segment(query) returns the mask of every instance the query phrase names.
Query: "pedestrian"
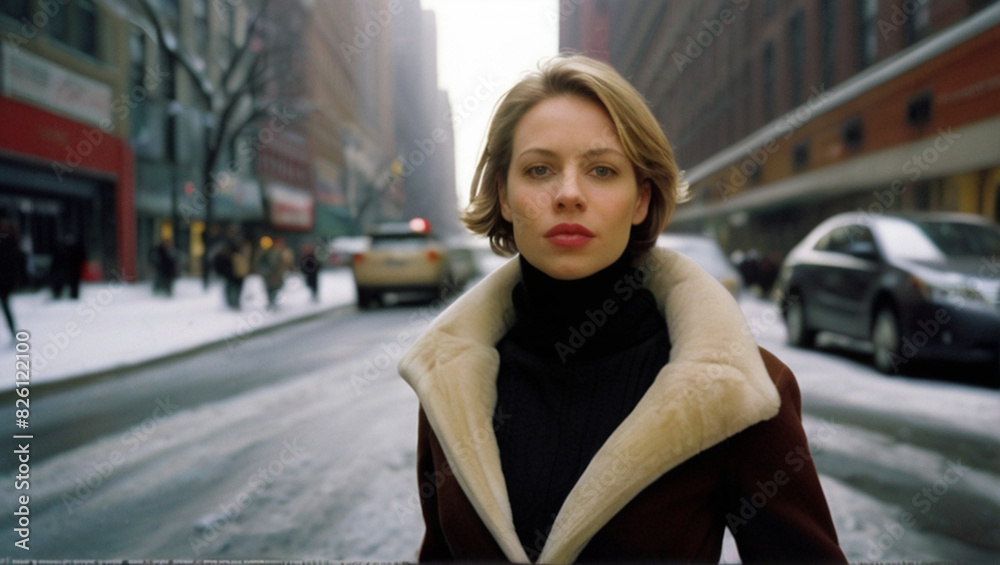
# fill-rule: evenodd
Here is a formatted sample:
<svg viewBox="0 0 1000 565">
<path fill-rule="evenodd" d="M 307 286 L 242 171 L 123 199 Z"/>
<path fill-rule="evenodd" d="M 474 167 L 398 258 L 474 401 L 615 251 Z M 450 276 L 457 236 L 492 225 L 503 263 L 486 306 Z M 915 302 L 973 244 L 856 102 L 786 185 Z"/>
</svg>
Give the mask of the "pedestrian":
<svg viewBox="0 0 1000 565">
<path fill-rule="evenodd" d="M 13 223 L 6 218 L 0 218 L 0 300 L 7 325 L 13 338 L 17 333 L 15 319 L 9 301 L 11 293 L 19 287 L 26 279 L 26 258 L 20 246 L 20 241 L 18 233 Z"/>
<path fill-rule="evenodd" d="M 315 246 L 311 244 L 303 245 L 300 263 L 299 267 L 303 274 L 307 286 L 310 290 L 312 302 L 319 302 L 318 294 L 319 290 L 318 286 L 319 272 L 321 266 L 316 256 L 315 250 Z"/>
<path fill-rule="evenodd" d="M 413 387 L 420 402 L 417 449 L 419 490 L 425 529 L 419 560 L 608 561 L 719 562 L 725 528 L 731 531 L 743 560 L 845 562 L 801 424 L 799 394 L 794 375 L 775 356 L 758 348 L 736 301 L 709 274 L 679 253 L 653 247 L 676 206 L 686 195 L 669 143 L 640 94 L 609 66 L 581 56 L 555 58 L 508 90 L 496 108 L 462 219 L 473 232 L 487 236 L 494 250 L 506 255 L 519 253 L 440 313 L 399 362 L 400 374 Z"/>
<path fill-rule="evenodd" d="M 172 237 L 163 237 L 158 245 L 153 249 L 152 256 L 152 262 L 154 269 L 153 294 L 157 294 L 161 293 L 168 297 L 172 296 L 173 283 L 176 277 L 176 271 L 177 259 Z"/>
<path fill-rule="evenodd" d="M 263 252 L 259 260 L 259 270 L 264 280 L 267 296 L 267 308 L 271 310 L 275 309 L 277 304 L 277 296 L 283 286 L 285 275 L 294 265 L 294 253 L 286 246 L 283 238 L 275 238 L 271 247 Z"/>
<path fill-rule="evenodd" d="M 68 233 L 56 245 L 53 251 L 53 260 L 51 270 L 51 284 L 53 299 L 61 299 L 64 288 L 68 290 L 70 298 L 75 300 L 79 298 L 79 291 L 83 268 L 86 260 L 86 252 L 82 242 L 75 234 Z"/>
<path fill-rule="evenodd" d="M 246 277 L 250 272 L 252 249 L 250 242 L 245 239 L 236 225 L 231 225 L 228 229 L 224 240 L 218 247 L 213 256 L 213 265 L 219 274 L 224 280 L 224 297 L 226 305 L 232 309 L 237 310 L 241 308 L 242 291 Z"/>
</svg>

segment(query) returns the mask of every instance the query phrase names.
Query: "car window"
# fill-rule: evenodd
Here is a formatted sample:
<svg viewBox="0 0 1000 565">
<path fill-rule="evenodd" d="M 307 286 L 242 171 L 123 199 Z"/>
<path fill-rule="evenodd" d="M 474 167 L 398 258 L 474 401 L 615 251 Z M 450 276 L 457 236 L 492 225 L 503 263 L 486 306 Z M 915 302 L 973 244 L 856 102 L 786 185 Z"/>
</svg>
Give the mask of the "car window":
<svg viewBox="0 0 1000 565">
<path fill-rule="evenodd" d="M 918 226 L 941 252 L 948 256 L 990 255 L 1000 252 L 1000 231 L 984 225 L 953 222 L 917 222 Z"/>
<path fill-rule="evenodd" d="M 879 239 L 891 255 L 901 258 L 931 261 L 941 261 L 950 256 L 988 256 L 1000 252 L 1000 230 L 990 226 L 970 223 L 945 221 L 911 221 L 900 219 L 887 219 L 879 226 Z"/>
<path fill-rule="evenodd" d="M 429 238 L 423 234 L 401 234 L 399 235 L 383 235 L 373 237 L 371 247 L 372 249 L 387 248 L 420 248 L 429 245 Z"/>
</svg>

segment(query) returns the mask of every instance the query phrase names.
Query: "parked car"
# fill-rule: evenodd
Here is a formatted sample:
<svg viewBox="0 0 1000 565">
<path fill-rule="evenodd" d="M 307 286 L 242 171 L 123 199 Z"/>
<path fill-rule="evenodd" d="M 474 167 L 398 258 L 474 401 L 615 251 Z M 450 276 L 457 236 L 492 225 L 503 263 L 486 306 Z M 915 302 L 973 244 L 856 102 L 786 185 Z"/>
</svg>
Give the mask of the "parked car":
<svg viewBox="0 0 1000 565">
<path fill-rule="evenodd" d="M 409 222 L 384 223 L 370 234 L 370 245 L 367 250 L 353 254 L 352 266 L 359 306 L 366 309 L 377 301 L 382 302 L 385 294 L 392 293 L 420 294 L 429 299 L 444 297 L 461 289 L 473 274 L 470 269 L 471 259 L 466 259 L 460 250 L 452 250 L 432 234 L 426 220 L 416 219 Z"/>
<path fill-rule="evenodd" d="M 782 297 L 781 305 L 791 345 L 812 347 L 818 331 L 829 331 L 872 343 L 874 365 L 882 372 L 895 373 L 904 370 L 911 359 L 925 359 L 997 363 L 1000 368 L 1000 256 L 1000 226 L 977 215 L 932 213 L 874 216 L 862 213 L 842 213 L 823 222 L 792 250 L 782 264 L 778 282 Z"/>
<path fill-rule="evenodd" d="M 657 246 L 671 249 L 679 252 L 691 258 L 720 282 L 737 299 L 745 286 L 742 276 L 731 263 L 715 239 L 708 236 L 689 234 L 664 233 L 658 237 Z"/>
</svg>

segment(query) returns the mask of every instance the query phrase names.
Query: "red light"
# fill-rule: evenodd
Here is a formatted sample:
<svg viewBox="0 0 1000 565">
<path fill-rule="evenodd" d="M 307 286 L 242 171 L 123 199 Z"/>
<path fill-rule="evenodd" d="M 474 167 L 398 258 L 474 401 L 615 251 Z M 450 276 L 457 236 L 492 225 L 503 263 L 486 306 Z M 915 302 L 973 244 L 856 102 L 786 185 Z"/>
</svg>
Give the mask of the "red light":
<svg viewBox="0 0 1000 565">
<path fill-rule="evenodd" d="M 353 262 L 357 264 L 363 262 L 364 258 L 364 254 L 359 253 L 353 255 Z"/>
<path fill-rule="evenodd" d="M 440 255 L 437 251 L 431 250 L 427 252 L 427 257 L 429 261 L 433 262 L 437 261 L 440 257 Z"/>
<path fill-rule="evenodd" d="M 184 190 L 185 194 L 189 196 L 193 194 L 195 190 L 195 186 L 193 182 L 189 181 L 187 181 L 184 185 Z"/>
<path fill-rule="evenodd" d="M 429 221 L 423 218 L 414 218 L 409 221 L 409 226 L 412 231 L 416 233 L 430 233 L 430 225 Z"/>
</svg>

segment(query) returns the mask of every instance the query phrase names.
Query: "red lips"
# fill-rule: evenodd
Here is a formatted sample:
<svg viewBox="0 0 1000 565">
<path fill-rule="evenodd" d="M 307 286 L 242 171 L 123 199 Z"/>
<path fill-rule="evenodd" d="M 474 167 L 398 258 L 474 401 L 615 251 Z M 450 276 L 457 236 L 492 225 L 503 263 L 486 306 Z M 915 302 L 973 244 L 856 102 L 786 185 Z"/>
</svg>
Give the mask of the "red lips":
<svg viewBox="0 0 1000 565">
<path fill-rule="evenodd" d="M 544 237 L 554 244 L 565 247 L 576 247 L 586 244 L 596 235 L 583 225 L 562 223 L 555 226 L 545 233 Z"/>
</svg>

